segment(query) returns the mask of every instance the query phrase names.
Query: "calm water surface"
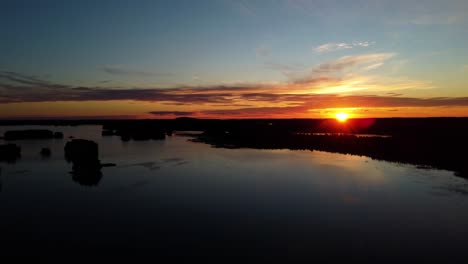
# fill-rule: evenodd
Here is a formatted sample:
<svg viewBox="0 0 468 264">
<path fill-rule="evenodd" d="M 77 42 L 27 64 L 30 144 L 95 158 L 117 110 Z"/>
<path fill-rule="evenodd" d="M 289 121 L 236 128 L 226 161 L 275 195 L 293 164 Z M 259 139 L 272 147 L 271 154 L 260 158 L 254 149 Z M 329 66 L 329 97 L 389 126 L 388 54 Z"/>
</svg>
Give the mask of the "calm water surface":
<svg viewBox="0 0 468 264">
<path fill-rule="evenodd" d="M 121 254 L 188 255 L 245 255 L 307 257 L 330 254 L 370 259 L 390 256 L 460 257 L 467 254 L 465 249 L 468 242 L 468 181 L 454 176 L 448 171 L 418 169 L 413 166 L 377 161 L 364 157 L 308 151 L 237 149 L 213 148 L 206 144 L 189 142 L 187 137 L 177 136 L 169 137 L 164 141 L 137 141 L 123 142 L 117 137 L 100 137 L 101 126 L 55 127 L 0 127 L 0 134 L 11 129 L 43 128 L 64 132 L 65 139 L 16 141 L 22 148 L 22 158 L 14 164 L 1 163 L 0 218 L 1 255 L 42 255 L 49 258 L 63 254 L 84 255 L 98 253 L 117 256 Z M 116 167 L 102 168 L 103 176 L 95 187 L 83 185 L 69 174 L 72 166 L 63 159 L 63 147 L 70 136 L 98 141 L 101 161 L 116 163 Z M 50 147 L 53 153 L 49 159 L 39 156 L 41 147 Z"/>
</svg>

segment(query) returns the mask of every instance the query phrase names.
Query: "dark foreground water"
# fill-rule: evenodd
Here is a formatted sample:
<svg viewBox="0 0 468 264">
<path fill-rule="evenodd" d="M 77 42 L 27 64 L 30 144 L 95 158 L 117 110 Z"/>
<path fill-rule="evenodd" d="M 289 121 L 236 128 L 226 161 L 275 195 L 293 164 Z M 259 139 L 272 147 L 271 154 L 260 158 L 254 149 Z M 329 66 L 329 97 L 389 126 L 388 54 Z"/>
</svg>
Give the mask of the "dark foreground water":
<svg viewBox="0 0 468 264">
<path fill-rule="evenodd" d="M 76 127 L 39 127 L 64 132 L 65 139 L 15 141 L 22 147 L 22 158 L 14 164 L 1 163 L 0 220 L 0 256 L 34 256 L 58 261 L 95 260 L 95 255 L 100 255 L 105 260 L 127 257 L 157 260 L 162 256 L 199 256 L 217 259 L 221 263 L 233 258 L 254 256 L 269 259 L 285 258 L 294 259 L 340 258 L 373 262 L 391 260 L 403 262 L 414 258 L 439 259 L 449 262 L 468 256 L 468 180 L 454 177 L 452 172 L 436 170 L 419 169 L 413 166 L 377 161 L 364 157 L 308 151 L 237 149 L 213 148 L 205 144 L 189 142 L 187 137 L 177 136 L 169 137 L 164 141 L 137 141 L 123 142 L 117 137 L 100 137 L 101 126 L 80 126 Z M 96 186 L 83 185 L 69 173 L 72 166 L 63 159 L 63 147 L 69 136 L 94 140 L 99 143 L 101 161 L 116 163 L 116 167 L 102 168 L 103 175 Z M 51 158 L 42 158 L 39 154 L 41 147 L 51 147 Z M 19 127 L 0 127 L 0 134 L 7 130 L 34 128 L 29 126 Z"/>
</svg>

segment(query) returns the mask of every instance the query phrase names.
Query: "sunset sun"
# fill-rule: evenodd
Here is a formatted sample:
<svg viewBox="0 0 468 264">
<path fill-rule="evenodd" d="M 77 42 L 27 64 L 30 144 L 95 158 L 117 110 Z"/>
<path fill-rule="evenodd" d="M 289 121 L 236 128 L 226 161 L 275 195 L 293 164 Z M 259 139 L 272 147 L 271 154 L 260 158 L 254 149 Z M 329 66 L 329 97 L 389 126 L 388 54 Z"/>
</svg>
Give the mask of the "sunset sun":
<svg viewBox="0 0 468 264">
<path fill-rule="evenodd" d="M 343 112 L 338 112 L 340 113 L 336 113 L 335 118 L 336 116 L 336 119 L 340 122 L 345 122 L 348 118 L 349 115 L 348 114 Z"/>
</svg>

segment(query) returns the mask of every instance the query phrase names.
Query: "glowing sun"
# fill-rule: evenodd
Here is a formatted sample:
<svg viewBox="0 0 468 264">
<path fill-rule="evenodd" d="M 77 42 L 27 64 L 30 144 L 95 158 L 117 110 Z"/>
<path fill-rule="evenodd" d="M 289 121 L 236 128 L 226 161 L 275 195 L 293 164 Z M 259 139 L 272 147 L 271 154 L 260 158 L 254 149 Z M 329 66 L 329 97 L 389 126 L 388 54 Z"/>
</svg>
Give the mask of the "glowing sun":
<svg viewBox="0 0 468 264">
<path fill-rule="evenodd" d="M 338 112 L 340 113 L 336 113 L 336 115 L 335 115 L 337 120 L 340 122 L 345 122 L 347 120 L 349 115 L 348 114 L 343 112 Z"/>
</svg>

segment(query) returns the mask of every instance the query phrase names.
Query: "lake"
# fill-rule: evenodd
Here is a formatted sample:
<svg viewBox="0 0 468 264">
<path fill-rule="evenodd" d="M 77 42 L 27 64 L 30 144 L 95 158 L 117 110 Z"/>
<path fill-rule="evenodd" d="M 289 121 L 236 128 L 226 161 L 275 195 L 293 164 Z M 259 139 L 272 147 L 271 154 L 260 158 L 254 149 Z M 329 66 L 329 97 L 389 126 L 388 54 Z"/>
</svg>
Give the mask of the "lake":
<svg viewBox="0 0 468 264">
<path fill-rule="evenodd" d="M 22 147 L 22 157 L 14 164 L 0 162 L 0 236 L 2 256 L 34 256 L 60 261 L 63 256 L 86 257 L 97 254 L 105 257 L 172 256 L 222 256 L 226 257 L 253 256 L 265 258 L 312 259 L 320 257 L 355 259 L 369 261 L 409 258 L 449 259 L 468 256 L 465 249 L 468 242 L 468 180 L 454 176 L 452 171 L 421 169 L 414 166 L 373 160 L 367 157 L 311 151 L 239 149 L 214 148 L 206 144 L 190 142 L 190 137 L 175 135 L 159 141 L 121 141 L 119 137 L 101 137 L 101 126 L 83 126 L 72 127 L 22 126 L 16 127 L 0 126 L 0 136 L 6 130 L 38 128 L 64 132 L 65 139 L 35 140 L 23 140 L 14 142 Z M 100 161 L 118 165 L 104 168 L 96 185 L 85 185 L 70 174 L 71 164 L 65 161 L 63 148 L 69 136 L 94 140 L 99 144 Z M 49 147 L 53 153 L 47 159 L 38 154 L 42 147 Z"/>
</svg>

